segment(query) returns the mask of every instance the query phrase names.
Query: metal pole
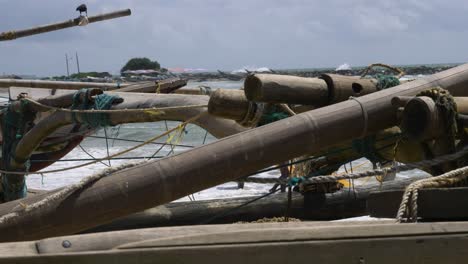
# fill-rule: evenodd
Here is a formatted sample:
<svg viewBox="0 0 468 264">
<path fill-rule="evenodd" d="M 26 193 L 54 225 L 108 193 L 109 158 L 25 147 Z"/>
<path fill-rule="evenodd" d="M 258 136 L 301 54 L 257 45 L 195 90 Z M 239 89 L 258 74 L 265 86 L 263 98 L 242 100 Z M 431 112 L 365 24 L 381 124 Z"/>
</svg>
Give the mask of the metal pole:
<svg viewBox="0 0 468 264">
<path fill-rule="evenodd" d="M 78 53 L 77 52 L 75 53 L 76 57 L 77 68 L 78 74 L 80 73 L 80 69 L 79 62 Z"/>
<path fill-rule="evenodd" d="M 69 55 L 65 54 L 66 62 L 67 76 L 68 78 L 69 76 L 69 67 L 68 60 L 68 56 Z"/>
</svg>

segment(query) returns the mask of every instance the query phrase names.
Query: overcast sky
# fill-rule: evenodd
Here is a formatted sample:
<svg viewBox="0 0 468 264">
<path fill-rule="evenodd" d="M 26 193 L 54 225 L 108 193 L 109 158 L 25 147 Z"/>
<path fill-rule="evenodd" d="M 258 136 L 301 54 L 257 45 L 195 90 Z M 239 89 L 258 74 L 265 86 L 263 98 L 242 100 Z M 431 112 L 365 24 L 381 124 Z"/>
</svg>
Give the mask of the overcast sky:
<svg viewBox="0 0 468 264">
<path fill-rule="evenodd" d="M 87 3 L 89 15 L 126 8 L 132 9 L 132 16 L 88 25 L 0 43 L 0 74 L 5 73 L 48 75 L 62 75 L 66 73 L 64 53 L 71 55 L 78 51 L 82 71 L 108 71 L 116 74 L 128 59 L 134 57 L 147 57 L 160 62 L 163 67 L 205 68 L 210 70 L 223 69 L 237 69 L 247 66 L 278 68 L 298 68 L 335 67 L 345 62 L 351 65 L 365 65 L 375 62 L 394 64 L 409 64 L 463 62 L 467 60 L 468 44 L 468 0 L 370 0 L 188 0 L 65 0 L 0 0 L 0 31 L 18 29 L 75 18 L 78 14 L 74 9 L 81 3 Z M 70 71 L 77 71 L 74 59 Z"/>
</svg>

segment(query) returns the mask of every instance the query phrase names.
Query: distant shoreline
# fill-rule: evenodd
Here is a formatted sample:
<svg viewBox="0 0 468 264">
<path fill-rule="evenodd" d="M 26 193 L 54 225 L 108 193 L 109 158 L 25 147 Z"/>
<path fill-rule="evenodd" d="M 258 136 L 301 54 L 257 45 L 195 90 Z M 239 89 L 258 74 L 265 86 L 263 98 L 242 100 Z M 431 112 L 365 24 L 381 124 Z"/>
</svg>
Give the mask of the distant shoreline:
<svg viewBox="0 0 468 264">
<path fill-rule="evenodd" d="M 269 72 L 263 72 L 261 73 L 273 74 L 292 75 L 302 77 L 318 77 L 326 73 L 336 73 L 349 76 L 359 76 L 367 66 L 362 66 L 358 67 L 354 67 L 348 70 L 335 71 L 335 68 L 295 69 L 277 70 L 273 69 Z M 188 80 L 195 81 L 204 81 L 223 80 L 238 81 L 244 78 L 249 74 L 256 72 L 238 73 L 234 74 L 232 73 L 219 71 L 217 72 L 181 73 L 179 76 Z M 452 68 L 461 64 L 462 63 L 448 63 L 444 64 L 428 64 L 395 66 L 404 71 L 407 76 L 429 75 Z M 394 75 L 395 73 L 387 69 L 381 68 L 377 68 L 369 72 L 369 75 L 381 74 L 388 75 Z"/>
<path fill-rule="evenodd" d="M 359 76 L 367 66 L 355 66 L 348 70 L 336 71 L 336 68 L 329 67 L 319 68 L 271 69 L 271 72 L 263 72 L 265 73 L 289 75 L 304 77 L 318 77 L 323 74 L 328 73 L 336 73 L 353 76 Z M 233 73 L 230 71 L 213 71 L 211 72 L 192 72 L 173 74 L 177 76 L 193 81 L 239 81 L 245 78 L 246 75 L 250 73 L 259 73 L 257 72 Z M 412 76 L 433 74 L 462 64 L 463 63 L 439 63 L 435 64 L 425 64 L 403 65 L 391 65 L 401 69 L 408 75 Z M 0 79 L 12 78 L 29 79 L 46 79 L 50 80 L 51 76 L 46 78 L 32 75 L 18 75 L 12 74 L 10 75 L 0 76 Z M 371 75 L 378 73 L 383 74 L 394 74 L 390 71 L 382 68 L 377 68 L 377 70 L 369 73 Z M 121 81 L 119 76 L 112 76 L 113 81 Z M 73 80 L 77 82 L 81 80 Z"/>
</svg>

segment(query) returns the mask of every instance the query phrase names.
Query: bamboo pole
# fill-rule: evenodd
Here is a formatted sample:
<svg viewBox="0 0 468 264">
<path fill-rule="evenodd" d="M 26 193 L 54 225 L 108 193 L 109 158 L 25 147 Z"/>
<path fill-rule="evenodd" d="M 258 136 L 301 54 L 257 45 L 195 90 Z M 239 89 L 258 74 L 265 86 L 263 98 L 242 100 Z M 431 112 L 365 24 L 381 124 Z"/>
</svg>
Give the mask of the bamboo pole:
<svg viewBox="0 0 468 264">
<path fill-rule="evenodd" d="M 468 114 L 468 97 L 453 97 L 454 100 L 456 104 L 458 114 Z M 392 104 L 396 107 L 405 107 L 406 104 L 411 100 L 415 98 L 416 97 L 410 96 L 400 96 L 392 98 Z"/>
<path fill-rule="evenodd" d="M 38 99 L 37 101 L 42 104 L 49 106 L 61 108 L 67 108 L 71 106 L 72 106 L 74 98 L 74 93 L 69 93 L 65 94 L 57 95 L 46 96 L 48 97 Z M 83 102 L 86 100 L 88 100 L 92 102 L 94 101 L 94 96 L 104 93 L 101 89 L 95 88 L 90 88 L 88 94 L 82 93 L 80 95 L 80 101 Z M 13 88 L 17 88 L 21 89 L 22 88 L 16 87 Z M 86 94 L 88 98 L 85 98 Z"/>
<path fill-rule="evenodd" d="M 377 81 L 373 79 L 367 79 L 351 76 L 345 76 L 334 74 L 324 74 L 319 78 L 310 78 L 291 76 L 268 74 L 254 74 L 247 77 L 244 84 L 245 94 L 248 99 L 252 101 L 271 103 L 301 104 L 306 105 L 322 106 L 339 102 L 346 100 L 351 96 L 357 97 L 377 91 L 376 85 Z"/>
<path fill-rule="evenodd" d="M 118 89 L 122 87 L 126 87 L 133 84 L 129 83 L 107 83 L 85 82 L 78 82 L 56 81 L 32 80 L 28 80 L 4 79 L 0 79 L 0 88 L 19 87 L 25 87 L 47 89 L 55 89 L 78 90 L 84 88 L 100 88 L 104 90 L 111 90 Z"/>
<path fill-rule="evenodd" d="M 59 30 L 72 27 L 79 26 L 80 22 L 84 17 L 80 16 L 80 17 L 57 23 L 50 24 L 22 30 L 14 31 L 9 31 L 0 33 L 0 41 L 5 41 L 33 35 Z M 129 9 L 122 10 L 101 14 L 94 16 L 87 17 L 88 23 L 93 23 L 97 22 L 116 18 L 131 15 L 131 10 Z"/>
<path fill-rule="evenodd" d="M 245 117 L 247 115 L 250 103 L 245 96 L 244 91 L 240 90 L 228 89 L 217 89 L 210 97 L 208 105 L 208 112 L 212 115 L 234 120 L 237 121 L 242 121 Z"/>
<path fill-rule="evenodd" d="M 433 98 L 425 96 L 418 96 L 416 97 L 404 96 L 393 97 L 391 101 L 394 106 L 401 108 L 401 123 L 400 127 L 407 138 L 415 142 L 426 142 L 429 140 L 435 140 L 433 143 L 433 154 L 446 152 L 450 150 L 453 141 L 447 133 L 454 133 L 447 130 L 453 120 L 447 119 L 447 115 L 441 107 L 437 105 Z M 467 97 L 453 97 L 456 107 L 458 113 L 457 118 L 463 120 L 463 117 L 467 115 L 468 103 Z"/>
<path fill-rule="evenodd" d="M 378 90 L 376 86 L 378 82 L 374 79 L 369 79 L 352 76 L 346 76 L 335 74 L 324 74 L 320 77 L 327 83 L 328 91 L 329 91 L 328 98 L 329 99 L 328 104 L 338 103 L 349 99 L 350 95 L 356 97 L 372 93 Z"/>
<path fill-rule="evenodd" d="M 205 223 L 207 219 L 214 219 L 208 224 L 232 223 L 243 221 L 253 221 L 267 217 L 282 217 L 287 209 L 287 193 L 279 193 L 234 210 L 233 209 L 250 201 L 256 197 L 247 197 L 171 203 L 153 208 L 118 219 L 110 223 L 86 231 L 86 233 L 166 226 L 197 225 Z M 352 191 L 346 188 L 334 193 L 326 194 L 323 203 L 315 205 L 314 208 L 307 208 L 302 195 L 297 193 L 293 193 L 290 217 L 311 220 L 332 220 L 365 215 L 369 215 L 366 205 L 367 198 L 373 192 L 397 190 L 403 190 L 409 184 L 420 179 L 427 178 L 427 176 L 418 176 L 396 180 L 382 184 L 378 183 L 360 186 L 356 186 Z M 223 215 L 227 210 L 233 210 L 232 213 Z M 349 195 L 353 191 L 356 195 Z"/>
<path fill-rule="evenodd" d="M 407 137 L 416 141 L 425 141 L 438 138 L 447 133 L 447 123 L 452 120 L 447 120 L 444 115 L 445 115 L 437 105 L 432 98 L 425 96 L 419 96 L 412 99 L 406 104 L 402 113 L 401 127 Z"/>
<path fill-rule="evenodd" d="M 187 80 L 179 78 L 170 78 L 164 80 L 139 84 L 132 85 L 114 90 L 116 92 L 132 92 L 153 93 L 170 93 L 186 85 L 187 84 Z"/>
<path fill-rule="evenodd" d="M 193 88 L 181 88 L 174 91 L 173 93 L 178 94 L 184 94 L 201 95 L 210 95 L 210 92 L 211 88 L 207 86 L 208 90 L 204 87 L 202 86 L 203 87 Z M 217 88 L 213 89 L 214 90 Z"/>
<path fill-rule="evenodd" d="M 248 76 L 245 80 L 244 84 L 245 94 L 248 100 L 261 102 L 276 103 L 304 104 L 321 106 L 327 104 L 328 100 L 328 89 L 325 81 L 317 78 L 308 78 L 284 75 L 264 74 L 254 74 Z"/>
<path fill-rule="evenodd" d="M 426 89 L 437 86 L 447 89 L 454 95 L 466 94 L 465 88 L 468 84 L 468 63 L 460 66 L 414 81 L 355 99 L 303 113 L 258 128 L 252 129 L 212 143 L 163 159 L 113 173 L 98 180 L 81 191 L 69 195 L 59 200 L 50 202 L 39 210 L 33 210 L 20 217 L 0 224 L 0 241 L 29 240 L 78 232 L 113 220 L 120 217 L 172 201 L 198 191 L 248 175 L 260 169 L 304 155 L 315 153 L 335 144 L 370 134 L 397 124 L 396 112 L 391 103 L 391 97 L 403 95 L 414 95 Z M 13 210 L 40 200 L 53 192 L 19 200 L 0 205 L 0 216 L 9 213 Z"/>
</svg>

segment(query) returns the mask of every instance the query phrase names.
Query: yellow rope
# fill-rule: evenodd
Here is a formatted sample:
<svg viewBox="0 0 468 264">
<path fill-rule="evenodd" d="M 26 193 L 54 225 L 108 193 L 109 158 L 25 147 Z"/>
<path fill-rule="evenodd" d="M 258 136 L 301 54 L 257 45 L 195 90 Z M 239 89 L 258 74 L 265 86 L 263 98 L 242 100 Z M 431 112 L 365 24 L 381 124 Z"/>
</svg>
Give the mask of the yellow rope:
<svg viewBox="0 0 468 264">
<path fill-rule="evenodd" d="M 178 132 L 178 135 L 175 141 L 175 143 L 170 143 L 172 147 L 171 151 L 172 153 L 174 152 L 174 148 L 176 144 L 177 146 L 182 139 L 183 139 L 184 133 L 184 132 L 186 125 L 182 125 L 184 126 L 180 126 L 180 128 Z"/>
<path fill-rule="evenodd" d="M 161 134 L 151 138 L 142 143 L 130 148 L 112 155 L 102 158 L 97 159 L 93 161 L 78 165 L 70 167 L 65 168 L 46 171 L 34 172 L 26 172 L 8 171 L 0 170 L 0 173 L 21 175 L 28 174 L 44 174 L 60 172 L 69 170 L 83 167 L 119 156 L 141 147 L 150 143 L 165 136 L 174 131 L 180 129 L 178 126 L 165 132 Z M 198 119 L 204 115 L 208 112 L 203 112 L 183 122 L 181 125 L 185 125 Z"/>
<path fill-rule="evenodd" d="M 179 124 L 177 127 L 177 128 L 176 132 L 169 136 L 170 137 L 166 140 L 166 144 L 172 145 L 171 146 L 171 152 L 175 151 L 174 150 L 174 145 L 178 145 L 180 141 L 183 137 L 183 132 L 186 126 L 186 124 Z M 178 134 L 178 136 L 175 141 L 175 143 L 172 143 L 172 142 L 177 134 Z"/>
<path fill-rule="evenodd" d="M 159 82 L 156 82 L 157 88 L 156 89 L 156 93 L 159 94 L 161 93 L 161 89 L 160 91 L 161 87 L 161 86 Z"/>
</svg>

